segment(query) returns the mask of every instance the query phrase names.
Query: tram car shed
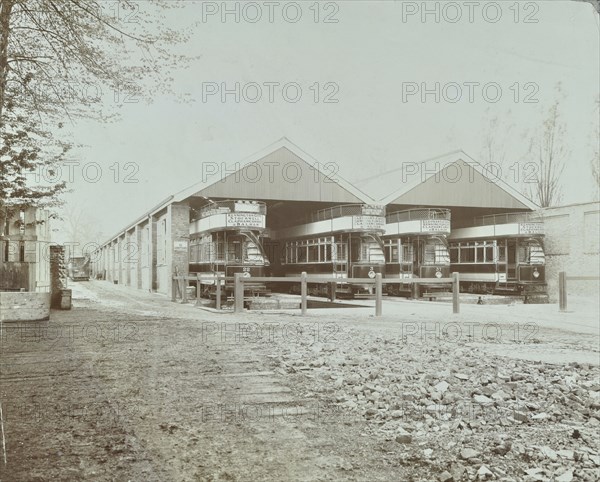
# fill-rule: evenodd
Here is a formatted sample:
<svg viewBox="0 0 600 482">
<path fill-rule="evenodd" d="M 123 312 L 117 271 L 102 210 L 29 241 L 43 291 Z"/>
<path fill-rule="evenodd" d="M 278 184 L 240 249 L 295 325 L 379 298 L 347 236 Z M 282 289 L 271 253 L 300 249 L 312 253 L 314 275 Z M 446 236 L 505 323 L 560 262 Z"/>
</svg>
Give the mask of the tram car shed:
<svg viewBox="0 0 600 482">
<path fill-rule="evenodd" d="M 106 241 L 92 254 L 93 277 L 145 290 L 171 294 L 175 276 L 208 278 L 211 273 L 231 275 L 241 270 L 249 277 L 268 276 L 293 276 L 303 272 L 330 277 L 368 277 L 379 272 L 386 278 L 447 277 L 454 268 L 461 273 L 464 290 L 526 293 L 558 273 L 548 273 L 543 261 L 543 232 L 537 232 L 538 224 L 527 221 L 530 232 L 524 233 L 525 221 L 518 224 L 520 231 L 500 236 L 500 232 L 515 223 L 499 223 L 500 216 L 524 216 L 518 213 L 535 213 L 538 207 L 502 180 L 491 177 L 486 168 L 459 150 L 420 162 L 392 159 L 397 168 L 351 183 L 285 138 L 236 164 L 200 163 L 198 175 L 202 181 L 163 200 Z M 484 242 L 482 263 L 460 263 L 471 254 L 460 254 L 463 243 Z M 350 286 L 341 281 L 335 291 L 347 295 L 368 292 L 368 287 Z M 487 226 L 474 224 L 475 219 L 492 219 L 496 232 L 477 234 Z M 511 263 L 513 250 L 518 260 L 523 248 L 528 250 L 530 261 Z M 468 279 L 485 270 L 493 270 L 494 279 Z M 215 286 L 202 279 L 203 290 L 210 294 Z M 317 282 L 311 292 L 322 294 L 326 288 Z M 481 249 L 473 244 L 472 254 L 478 262 Z M 447 240 L 460 244 L 459 249 L 447 248 Z M 422 288 L 427 291 L 445 288 L 435 285 Z M 502 263 L 503 248 L 510 259 Z M 268 294 L 268 285 L 258 287 Z"/>
</svg>

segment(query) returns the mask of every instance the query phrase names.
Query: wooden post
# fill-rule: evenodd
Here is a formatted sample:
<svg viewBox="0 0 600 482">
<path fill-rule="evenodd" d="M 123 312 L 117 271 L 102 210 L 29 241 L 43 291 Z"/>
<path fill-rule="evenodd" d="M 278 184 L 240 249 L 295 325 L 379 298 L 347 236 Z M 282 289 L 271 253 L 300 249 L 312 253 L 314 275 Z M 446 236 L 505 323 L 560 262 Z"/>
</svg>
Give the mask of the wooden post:
<svg viewBox="0 0 600 482">
<path fill-rule="evenodd" d="M 196 288 L 196 306 L 200 306 L 201 290 L 200 274 L 197 273 L 196 279 L 197 283 Z"/>
<path fill-rule="evenodd" d="M 559 311 L 564 313 L 567 309 L 567 281 L 566 272 L 562 271 L 559 274 Z"/>
<path fill-rule="evenodd" d="M 243 274 L 238 272 L 239 273 L 235 273 L 234 280 L 234 313 L 243 313 L 244 309 L 243 302 L 244 304 L 244 295 L 243 278 Z"/>
<path fill-rule="evenodd" d="M 459 272 L 452 272 L 452 287 L 453 313 L 457 315 L 460 311 L 459 296 Z"/>
<path fill-rule="evenodd" d="M 177 293 L 177 285 L 178 281 L 177 281 L 175 276 L 173 276 L 172 285 L 172 292 L 171 301 L 174 302 L 176 301 Z"/>
<path fill-rule="evenodd" d="M 418 299 L 419 297 L 419 287 L 418 282 L 414 281 L 413 282 L 411 286 L 411 295 L 413 299 Z M 415 280 L 415 278 L 412 279 Z"/>
<path fill-rule="evenodd" d="M 306 315 L 307 311 L 307 273 L 302 271 L 301 276 L 301 313 L 302 315 Z"/>
<path fill-rule="evenodd" d="M 221 289 L 220 276 L 217 274 L 215 278 L 216 286 L 216 309 L 220 310 L 221 308 Z"/>
<path fill-rule="evenodd" d="M 334 283 L 330 283 L 331 296 L 331 300 L 332 302 L 336 301 L 336 295 L 337 283 L 333 282 Z"/>
<path fill-rule="evenodd" d="M 187 303 L 188 299 L 187 298 L 187 280 L 185 274 L 182 278 L 182 291 L 181 289 L 182 295 L 182 303 Z"/>
<path fill-rule="evenodd" d="M 382 278 L 382 273 L 376 273 L 375 282 L 376 293 L 375 314 L 376 317 L 382 316 L 382 293 L 383 289 Z"/>
</svg>

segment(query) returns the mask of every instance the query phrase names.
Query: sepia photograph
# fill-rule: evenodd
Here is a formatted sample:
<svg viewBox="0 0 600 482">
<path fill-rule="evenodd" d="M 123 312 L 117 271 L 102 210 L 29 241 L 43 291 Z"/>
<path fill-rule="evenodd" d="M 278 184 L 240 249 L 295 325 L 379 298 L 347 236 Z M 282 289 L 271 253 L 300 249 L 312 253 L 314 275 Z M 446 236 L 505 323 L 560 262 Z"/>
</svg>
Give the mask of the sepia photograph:
<svg viewBox="0 0 600 482">
<path fill-rule="evenodd" d="M 405 1 L 401 0 L 0 0 L 0 482 L 325 482 L 600 481 L 600 0 Z"/>
</svg>

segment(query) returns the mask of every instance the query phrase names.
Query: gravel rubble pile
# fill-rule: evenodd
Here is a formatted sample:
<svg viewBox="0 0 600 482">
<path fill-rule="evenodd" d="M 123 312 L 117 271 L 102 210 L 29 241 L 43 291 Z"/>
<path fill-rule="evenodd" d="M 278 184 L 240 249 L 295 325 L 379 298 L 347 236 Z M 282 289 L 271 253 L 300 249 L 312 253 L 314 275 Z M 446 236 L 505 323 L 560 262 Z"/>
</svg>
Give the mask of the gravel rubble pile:
<svg viewBox="0 0 600 482">
<path fill-rule="evenodd" d="M 281 374 L 295 376 L 304 390 L 303 395 L 336 406 L 340 424 L 359 420 L 367 422 L 364 435 L 381 439 L 384 462 L 409 467 L 414 480 L 438 480 L 446 482 L 465 480 L 538 481 L 568 482 L 573 480 L 600 481 L 600 369 L 595 365 L 572 363 L 566 365 L 524 361 L 490 355 L 472 346 L 441 341 L 434 343 L 407 343 L 401 339 L 380 337 L 364 332 L 357 332 L 330 342 L 303 341 L 270 345 L 273 368 Z"/>
</svg>

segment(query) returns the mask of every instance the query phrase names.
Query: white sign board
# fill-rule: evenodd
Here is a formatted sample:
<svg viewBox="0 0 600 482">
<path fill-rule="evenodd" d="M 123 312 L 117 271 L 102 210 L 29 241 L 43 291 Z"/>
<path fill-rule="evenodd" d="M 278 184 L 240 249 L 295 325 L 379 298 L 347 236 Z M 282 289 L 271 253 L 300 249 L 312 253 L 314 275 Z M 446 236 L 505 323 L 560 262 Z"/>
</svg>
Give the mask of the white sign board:
<svg viewBox="0 0 600 482">
<path fill-rule="evenodd" d="M 262 214 L 238 212 L 227 214 L 226 225 L 229 227 L 238 227 L 261 228 L 265 228 L 266 225 L 265 220 L 265 216 Z"/>
<path fill-rule="evenodd" d="M 519 234 L 543 234 L 544 232 L 543 227 L 543 223 L 537 222 L 528 222 L 524 223 L 519 223 Z"/>
<path fill-rule="evenodd" d="M 188 242 L 185 240 L 175 240 L 174 243 L 174 249 L 178 251 L 180 250 L 187 251 L 188 247 Z"/>
<path fill-rule="evenodd" d="M 353 216 L 353 228 L 356 228 L 368 230 L 380 230 L 384 229 L 385 224 L 385 220 L 383 216 Z"/>
<path fill-rule="evenodd" d="M 443 232 L 450 233 L 450 220 L 441 220 L 430 219 L 426 220 L 421 220 L 421 232 Z"/>
</svg>

